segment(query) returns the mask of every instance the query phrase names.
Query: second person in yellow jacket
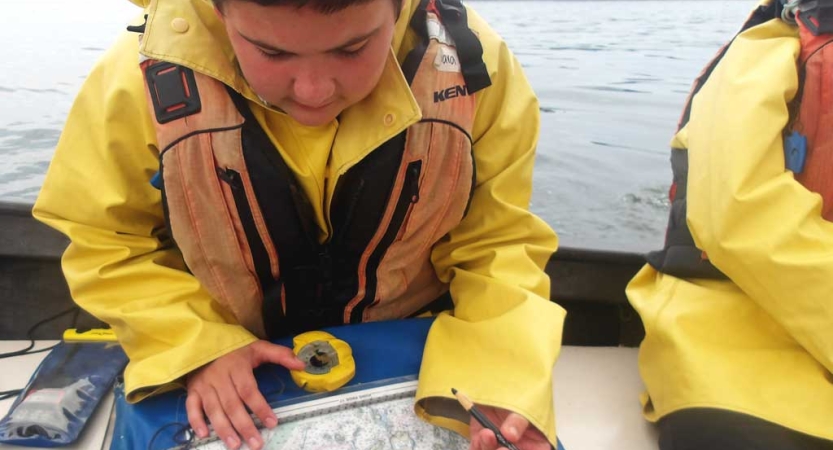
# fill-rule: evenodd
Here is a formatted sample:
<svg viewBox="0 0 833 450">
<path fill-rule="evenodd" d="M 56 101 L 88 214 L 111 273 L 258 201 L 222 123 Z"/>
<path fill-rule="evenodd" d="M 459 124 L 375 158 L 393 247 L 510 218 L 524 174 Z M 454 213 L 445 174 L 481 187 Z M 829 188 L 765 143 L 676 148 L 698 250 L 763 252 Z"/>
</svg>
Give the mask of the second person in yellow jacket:
<svg viewBox="0 0 833 450">
<path fill-rule="evenodd" d="M 832 62 L 828 53 L 802 47 L 797 25 L 781 20 L 779 1 L 762 2 L 741 31 L 695 83 L 695 90 L 672 143 L 673 199 L 665 249 L 649 254 L 647 264 L 628 285 L 627 295 L 644 322 L 646 335 L 640 347 L 639 368 L 648 391 L 642 399 L 646 418 L 659 424 L 661 450 L 710 449 L 833 449 L 833 224 L 830 168 L 833 161 L 833 136 L 827 131 L 810 134 L 811 124 L 819 123 L 819 130 L 830 130 L 830 81 Z M 798 168 L 787 163 L 792 133 L 804 133 L 809 139 L 806 167 Z M 808 184 L 807 173 L 821 174 Z M 809 54 L 816 68 L 804 63 Z"/>
</svg>

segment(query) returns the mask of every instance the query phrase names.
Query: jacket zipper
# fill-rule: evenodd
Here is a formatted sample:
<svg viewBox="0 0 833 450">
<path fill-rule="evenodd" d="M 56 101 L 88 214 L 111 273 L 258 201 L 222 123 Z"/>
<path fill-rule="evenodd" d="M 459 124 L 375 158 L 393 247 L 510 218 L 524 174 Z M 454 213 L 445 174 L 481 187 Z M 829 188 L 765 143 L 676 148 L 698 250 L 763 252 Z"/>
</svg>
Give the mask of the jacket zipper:
<svg viewBox="0 0 833 450">
<path fill-rule="evenodd" d="M 376 276 L 376 271 L 385 253 L 397 236 L 412 205 L 420 201 L 419 188 L 419 179 L 421 174 L 422 164 L 421 159 L 408 164 L 402 190 L 396 204 L 392 218 L 381 240 L 369 258 L 367 265 L 366 275 L 368 279 L 365 297 L 352 309 L 350 320 L 352 324 L 361 322 L 364 309 L 375 301 L 377 281 Z"/>
<path fill-rule="evenodd" d="M 351 196 L 345 216 L 344 222 L 336 235 L 336 230 L 332 229 L 329 239 L 319 246 L 319 268 L 322 279 L 321 291 L 320 295 L 322 299 L 328 299 L 332 297 L 333 275 L 333 267 L 332 248 L 340 244 L 346 235 L 353 218 L 355 209 L 357 205 L 365 184 L 365 179 L 359 179 L 358 185 Z M 338 198 L 336 195 L 342 184 L 338 184 L 334 193 L 334 198 Z"/>
<path fill-rule="evenodd" d="M 267 251 L 260 237 L 246 193 L 244 184 L 239 172 L 229 168 L 223 169 L 218 167 L 216 171 L 219 178 L 231 187 L 232 193 L 237 211 L 246 236 L 255 265 L 255 270 L 264 290 L 264 297 L 277 281 L 272 277 L 271 264 Z"/>
</svg>

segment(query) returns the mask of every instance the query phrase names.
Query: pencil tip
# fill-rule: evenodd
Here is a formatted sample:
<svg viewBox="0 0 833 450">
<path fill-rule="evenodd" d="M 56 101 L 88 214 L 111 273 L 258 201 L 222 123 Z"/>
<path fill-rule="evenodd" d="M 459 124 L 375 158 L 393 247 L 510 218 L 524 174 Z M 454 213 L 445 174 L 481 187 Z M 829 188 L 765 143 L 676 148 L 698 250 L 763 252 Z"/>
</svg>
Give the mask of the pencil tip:
<svg viewBox="0 0 833 450">
<path fill-rule="evenodd" d="M 451 388 L 452 393 L 455 395 L 457 394 L 457 390 L 455 388 Z"/>
</svg>

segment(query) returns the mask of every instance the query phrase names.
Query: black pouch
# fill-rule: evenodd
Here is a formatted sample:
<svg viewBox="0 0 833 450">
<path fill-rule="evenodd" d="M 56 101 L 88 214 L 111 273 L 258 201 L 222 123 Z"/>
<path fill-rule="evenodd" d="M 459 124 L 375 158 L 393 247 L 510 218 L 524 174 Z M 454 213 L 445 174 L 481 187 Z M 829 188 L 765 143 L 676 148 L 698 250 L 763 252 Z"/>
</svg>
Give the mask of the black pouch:
<svg viewBox="0 0 833 450">
<path fill-rule="evenodd" d="M 51 447 L 67 445 L 76 441 L 101 400 L 109 390 L 127 363 L 127 357 L 119 345 L 113 342 L 62 342 L 52 349 L 35 372 L 6 415 L 0 422 L 0 443 L 39 447 Z"/>
</svg>

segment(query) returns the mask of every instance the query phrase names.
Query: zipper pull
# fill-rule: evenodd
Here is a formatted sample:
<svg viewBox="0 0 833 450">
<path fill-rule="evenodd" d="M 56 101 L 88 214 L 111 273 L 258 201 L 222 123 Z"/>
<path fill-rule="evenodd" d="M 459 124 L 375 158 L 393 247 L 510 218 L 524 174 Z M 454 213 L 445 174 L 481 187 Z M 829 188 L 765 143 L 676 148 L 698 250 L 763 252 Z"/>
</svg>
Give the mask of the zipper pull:
<svg viewBox="0 0 833 450">
<path fill-rule="evenodd" d="M 239 173 L 231 169 L 223 169 L 217 166 L 216 170 L 218 177 L 223 181 L 235 189 L 242 187 L 242 185 Z"/>
<path fill-rule="evenodd" d="M 411 196 L 411 204 L 417 203 L 420 199 L 419 190 L 419 186 L 420 164 L 413 164 L 408 168 L 409 172 L 408 176 L 409 182 L 409 188 Z"/>
<path fill-rule="evenodd" d="M 154 188 L 158 190 L 162 190 L 163 186 L 163 181 L 162 177 L 161 170 L 156 172 L 153 176 L 150 181 L 150 183 Z"/>
<path fill-rule="evenodd" d="M 784 139 L 784 145 L 783 145 L 785 157 L 786 168 L 797 175 L 803 172 L 806 160 L 808 144 L 807 146 L 807 137 L 795 131 L 794 130 L 789 136 Z"/>
</svg>

